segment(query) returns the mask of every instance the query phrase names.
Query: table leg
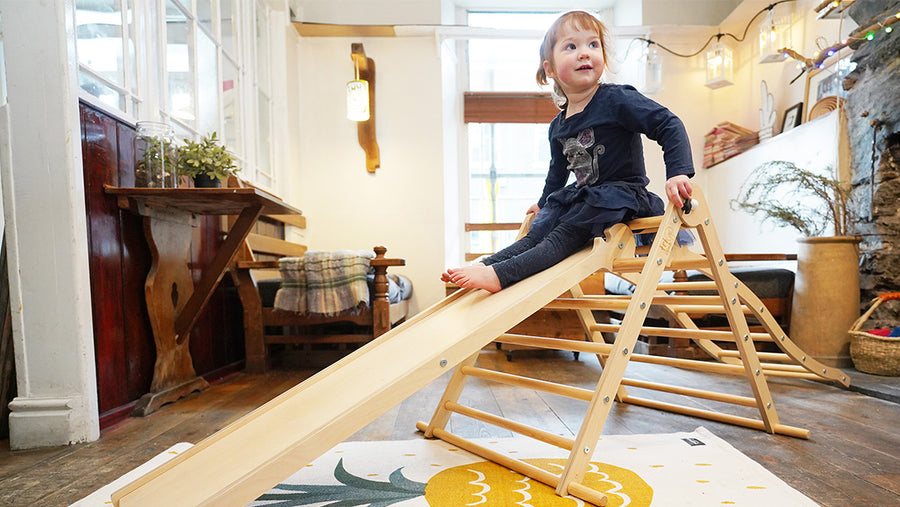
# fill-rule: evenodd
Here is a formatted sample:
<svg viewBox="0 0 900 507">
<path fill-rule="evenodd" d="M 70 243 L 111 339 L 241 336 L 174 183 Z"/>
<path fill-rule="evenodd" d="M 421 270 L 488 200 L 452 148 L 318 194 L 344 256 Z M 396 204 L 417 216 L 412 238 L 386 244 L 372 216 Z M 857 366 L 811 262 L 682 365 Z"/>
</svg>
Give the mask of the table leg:
<svg viewBox="0 0 900 507">
<path fill-rule="evenodd" d="M 145 285 L 145 295 L 157 353 L 150 392 L 142 397 L 135 408 L 134 415 L 147 416 L 166 403 L 173 402 L 191 393 L 208 387 L 207 382 L 195 372 L 190 355 L 188 339 L 178 340 L 175 330 L 175 319 L 192 295 L 194 288 L 189 266 L 192 231 L 197 222 L 192 214 L 169 209 L 152 209 L 144 219 L 145 235 L 151 252 L 152 262 Z"/>
</svg>

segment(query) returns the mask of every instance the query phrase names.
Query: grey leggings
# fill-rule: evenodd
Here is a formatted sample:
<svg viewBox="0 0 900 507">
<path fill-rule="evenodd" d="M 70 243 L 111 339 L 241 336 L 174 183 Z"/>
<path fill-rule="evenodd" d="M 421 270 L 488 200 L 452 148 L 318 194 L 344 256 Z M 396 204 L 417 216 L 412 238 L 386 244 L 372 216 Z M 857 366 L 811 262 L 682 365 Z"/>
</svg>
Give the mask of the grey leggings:
<svg viewBox="0 0 900 507">
<path fill-rule="evenodd" d="M 543 220 L 543 225 L 536 219 L 528 234 L 508 247 L 486 258 L 482 262 L 493 267 L 502 287 L 504 288 L 529 276 L 550 267 L 583 248 L 587 242 L 593 238 L 590 230 L 563 223 L 558 224 L 554 227 L 549 227 L 551 220 Z"/>
</svg>

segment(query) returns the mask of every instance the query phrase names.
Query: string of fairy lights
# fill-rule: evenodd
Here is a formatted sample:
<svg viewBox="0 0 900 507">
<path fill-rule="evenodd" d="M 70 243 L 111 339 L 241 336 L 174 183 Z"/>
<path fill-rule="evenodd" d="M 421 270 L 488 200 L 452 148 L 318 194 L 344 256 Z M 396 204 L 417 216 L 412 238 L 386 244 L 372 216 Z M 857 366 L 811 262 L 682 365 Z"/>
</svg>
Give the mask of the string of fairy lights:
<svg viewBox="0 0 900 507">
<path fill-rule="evenodd" d="M 786 55 L 796 60 L 803 70 L 808 70 L 816 68 L 824 68 L 824 61 L 842 49 L 849 46 L 855 48 L 864 43 L 873 40 L 878 36 L 882 34 L 889 34 L 893 32 L 892 25 L 900 20 L 900 10 L 897 13 L 887 16 L 883 19 L 870 25 L 864 27 L 860 27 L 855 30 L 845 39 L 819 51 L 811 58 L 806 58 L 790 48 L 785 48 L 784 51 Z"/>
<path fill-rule="evenodd" d="M 819 50 L 811 57 L 807 57 L 790 47 L 774 48 L 774 55 L 764 59 L 760 62 L 772 62 L 790 59 L 797 61 L 797 66 L 800 73 L 792 82 L 808 71 L 825 68 L 827 59 L 849 46 L 852 50 L 878 37 L 891 34 L 894 30 L 892 25 L 900 21 L 900 12 L 895 12 L 867 26 L 858 27 L 844 39 Z M 698 50 L 690 53 L 682 53 L 675 51 L 656 41 L 648 38 L 637 37 L 632 40 L 646 43 L 649 52 L 654 46 L 676 57 L 691 58 L 703 53 L 712 43 L 714 48 L 707 53 L 708 73 L 710 65 L 721 65 L 722 39 L 728 37 L 739 43 L 744 41 L 751 27 L 761 15 L 767 14 L 767 18 L 760 30 L 769 30 L 772 38 L 775 39 L 776 22 L 773 18 L 774 9 L 781 4 L 796 1 L 794 0 L 779 0 L 760 10 L 749 20 L 740 36 L 725 32 L 721 32 L 711 35 Z M 844 11 L 857 0 L 829 0 L 821 3 L 815 9 L 820 19 L 838 11 L 843 18 Z M 711 58 L 720 59 L 716 64 L 711 63 Z M 707 86 L 714 88 L 719 86 L 712 86 L 708 81 Z M 761 32 L 761 45 L 763 36 Z"/>
</svg>

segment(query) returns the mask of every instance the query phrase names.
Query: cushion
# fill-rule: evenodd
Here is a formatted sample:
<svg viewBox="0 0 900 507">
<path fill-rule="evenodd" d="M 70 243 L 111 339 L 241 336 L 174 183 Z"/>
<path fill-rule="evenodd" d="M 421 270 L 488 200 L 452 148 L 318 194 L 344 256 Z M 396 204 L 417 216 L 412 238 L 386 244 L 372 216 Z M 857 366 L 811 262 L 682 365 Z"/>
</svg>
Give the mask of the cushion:
<svg viewBox="0 0 900 507">
<path fill-rule="evenodd" d="M 407 277 L 390 273 L 388 275 L 388 297 L 391 305 L 407 299 L 411 296 L 412 288 L 412 283 Z M 281 284 L 281 280 L 277 278 L 272 278 L 259 281 L 258 288 L 262 301 L 263 307 L 272 307 L 274 304 L 275 296 Z M 367 276 L 367 282 L 370 293 L 374 292 L 374 273 Z"/>
</svg>

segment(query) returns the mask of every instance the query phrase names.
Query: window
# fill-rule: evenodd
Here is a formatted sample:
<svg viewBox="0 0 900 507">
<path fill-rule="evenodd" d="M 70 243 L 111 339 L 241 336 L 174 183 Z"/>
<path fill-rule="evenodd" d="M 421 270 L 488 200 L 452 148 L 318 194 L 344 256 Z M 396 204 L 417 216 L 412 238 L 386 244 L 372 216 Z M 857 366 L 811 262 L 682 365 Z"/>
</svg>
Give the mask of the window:
<svg viewBox="0 0 900 507">
<path fill-rule="evenodd" d="M 75 0 L 76 41 L 80 86 L 85 99 L 106 107 L 135 122 L 144 119 L 161 119 L 175 126 L 177 139 L 196 138 L 215 131 L 243 168 L 242 177 L 269 188 L 275 185 L 271 127 L 275 103 L 270 73 L 271 52 L 278 50 L 271 45 L 270 12 L 265 2 L 247 2 L 239 0 Z"/>
<path fill-rule="evenodd" d="M 160 102 L 163 106 L 163 114 L 185 129 L 195 128 L 197 119 L 194 84 L 196 77 L 194 23 L 188 10 L 175 0 L 167 0 L 165 5 L 164 38 L 165 47 L 164 56 L 164 66 L 167 85 L 160 90 L 162 94 Z"/>
<path fill-rule="evenodd" d="M 535 81 L 535 73 L 538 67 L 540 39 L 473 39 L 468 42 L 468 65 L 469 87 L 464 106 L 468 135 L 468 223 L 508 223 L 521 222 L 528 207 L 540 197 L 550 158 L 547 136 L 548 124 L 557 111 L 549 96 Z M 545 30 L 559 14 L 552 13 L 469 12 L 468 25 L 488 28 Z M 514 240 L 515 231 L 503 230 L 469 231 L 469 253 L 493 253 Z"/>
<path fill-rule="evenodd" d="M 269 56 L 270 48 L 269 18 L 266 6 L 261 3 L 256 4 L 254 39 L 256 46 L 256 80 L 255 85 L 257 102 L 256 143 L 255 171 L 256 181 L 265 186 L 271 186 L 274 181 L 271 159 L 273 149 L 272 142 L 272 121 L 271 117 L 272 97 Z"/>
<path fill-rule="evenodd" d="M 222 140 L 234 153 L 243 153 L 240 143 L 242 137 L 241 122 L 241 85 L 238 49 L 239 29 L 237 0 L 221 0 L 219 4 L 220 30 L 220 35 L 222 46 L 222 99 L 223 117 Z"/>
<path fill-rule="evenodd" d="M 135 14 L 132 0 L 77 0 L 75 8 L 75 34 L 77 42 L 79 77 L 79 86 L 87 93 L 106 105 L 124 112 L 130 116 L 136 116 L 139 103 L 137 91 L 135 29 L 134 20 Z"/>
</svg>

